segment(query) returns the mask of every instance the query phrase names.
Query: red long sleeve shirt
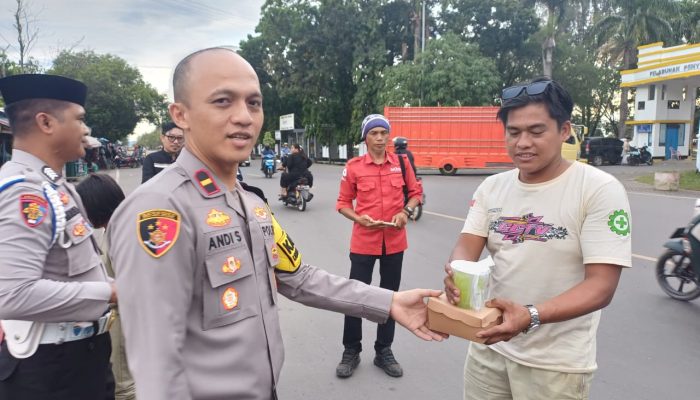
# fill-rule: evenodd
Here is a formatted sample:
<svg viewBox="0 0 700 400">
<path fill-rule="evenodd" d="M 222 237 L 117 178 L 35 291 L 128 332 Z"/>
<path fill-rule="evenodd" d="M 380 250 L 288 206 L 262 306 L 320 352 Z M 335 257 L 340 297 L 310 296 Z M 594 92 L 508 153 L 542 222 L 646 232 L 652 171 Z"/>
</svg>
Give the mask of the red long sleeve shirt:
<svg viewBox="0 0 700 400">
<path fill-rule="evenodd" d="M 339 194 L 336 205 L 336 211 L 346 208 L 353 208 L 353 199 L 355 202 L 354 211 L 359 215 L 369 215 L 372 219 L 390 222 L 395 215 L 401 212 L 404 206 L 404 199 L 403 188 L 404 182 L 398 156 L 387 152 L 384 164 L 375 164 L 369 154 L 354 158 L 347 162 L 340 184 Z M 407 247 L 406 228 L 398 229 L 391 227 L 376 229 L 370 229 L 354 222 L 351 240 L 350 251 L 353 253 L 371 255 L 382 255 L 382 243 L 385 243 L 386 254 L 392 254 L 404 251 Z M 408 160 L 404 157 L 405 173 L 405 183 L 408 189 L 408 198 L 415 198 L 420 201 L 422 197 L 422 189 L 417 180 Z"/>
</svg>

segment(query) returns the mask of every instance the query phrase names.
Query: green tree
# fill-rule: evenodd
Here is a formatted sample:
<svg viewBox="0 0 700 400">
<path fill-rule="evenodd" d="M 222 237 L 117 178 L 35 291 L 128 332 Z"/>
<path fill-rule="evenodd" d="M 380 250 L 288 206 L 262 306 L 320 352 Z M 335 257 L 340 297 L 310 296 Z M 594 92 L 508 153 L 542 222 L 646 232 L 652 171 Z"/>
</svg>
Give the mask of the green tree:
<svg viewBox="0 0 700 400">
<path fill-rule="evenodd" d="M 444 32 L 452 32 L 459 35 L 465 41 L 478 45 L 482 54 L 494 60 L 500 75 L 503 86 L 510 86 L 516 82 L 523 81 L 533 76 L 537 68 L 540 53 L 539 46 L 531 41 L 532 36 L 539 30 L 539 19 L 536 14 L 533 7 L 526 6 L 519 0 L 495 0 L 486 2 L 482 0 L 445 0 L 442 5 L 440 16 L 440 29 Z"/>
<path fill-rule="evenodd" d="M 678 11 L 670 14 L 669 16 L 670 22 L 673 28 L 675 43 L 696 43 L 700 42 L 700 0 L 682 0 L 677 3 Z"/>
<path fill-rule="evenodd" d="M 464 106 L 491 105 L 498 92 L 501 83 L 494 61 L 480 54 L 477 46 L 465 43 L 456 35 L 449 33 L 428 43 L 424 54 L 420 55 L 416 62 L 397 65 L 385 69 L 384 85 L 380 98 L 383 104 L 395 106 L 416 105 L 433 106 Z"/>
<path fill-rule="evenodd" d="M 266 132 L 265 132 L 263 136 L 262 143 L 263 145 L 268 147 L 273 148 L 275 144 L 275 140 L 272 132 L 268 131 Z"/>
<path fill-rule="evenodd" d="M 606 56 L 619 65 L 621 70 L 627 70 L 635 67 L 637 62 L 637 46 L 660 40 L 671 39 L 673 30 L 668 20 L 663 17 L 670 10 L 676 9 L 676 5 L 673 1 L 663 0 L 616 0 L 616 13 L 603 18 L 591 29 L 602 55 Z M 625 123 L 629 114 L 629 106 L 628 101 L 629 89 L 625 87 L 620 89 L 620 115 L 617 130 L 617 136 L 622 138 L 625 134 Z"/>
<path fill-rule="evenodd" d="M 145 82 L 137 69 L 127 64 L 125 60 L 110 54 L 101 55 L 90 51 L 75 53 L 64 51 L 57 56 L 49 72 L 77 79 L 85 83 L 89 89 L 86 107 L 86 122 L 92 128 L 93 136 L 104 137 L 112 141 L 121 140 L 131 133 L 138 122 L 145 119 L 155 124 L 160 124 L 167 114 L 167 104 L 164 96 L 160 94 L 151 86 Z"/>
<path fill-rule="evenodd" d="M 153 131 L 139 136 L 136 142 L 137 145 L 150 149 L 156 149 L 160 148 L 162 144 L 160 139 L 161 135 L 160 131 L 161 130 L 157 129 Z"/>
</svg>

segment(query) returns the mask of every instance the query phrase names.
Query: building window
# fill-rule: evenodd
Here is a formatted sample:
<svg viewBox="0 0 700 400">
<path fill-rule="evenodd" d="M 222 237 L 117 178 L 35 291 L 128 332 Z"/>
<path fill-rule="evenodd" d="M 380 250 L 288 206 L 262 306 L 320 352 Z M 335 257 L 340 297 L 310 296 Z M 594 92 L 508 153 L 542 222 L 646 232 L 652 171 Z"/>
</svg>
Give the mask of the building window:
<svg viewBox="0 0 700 400">
<path fill-rule="evenodd" d="M 656 87 L 655 85 L 650 85 L 648 91 L 649 89 L 648 96 L 648 100 L 652 101 L 653 100 L 655 99 L 655 95 Z"/>
<path fill-rule="evenodd" d="M 665 100 L 666 86 L 665 84 L 662 84 L 661 89 L 661 100 Z"/>
<path fill-rule="evenodd" d="M 643 101 L 639 101 L 637 104 L 637 110 L 644 110 L 645 108 L 645 102 Z"/>
<path fill-rule="evenodd" d="M 680 108 L 680 101 L 678 100 L 669 100 L 668 103 L 668 109 L 672 109 L 676 110 Z"/>
<path fill-rule="evenodd" d="M 663 123 L 660 127 L 659 140 L 659 146 L 665 146 L 666 138 L 666 127 Z"/>
</svg>

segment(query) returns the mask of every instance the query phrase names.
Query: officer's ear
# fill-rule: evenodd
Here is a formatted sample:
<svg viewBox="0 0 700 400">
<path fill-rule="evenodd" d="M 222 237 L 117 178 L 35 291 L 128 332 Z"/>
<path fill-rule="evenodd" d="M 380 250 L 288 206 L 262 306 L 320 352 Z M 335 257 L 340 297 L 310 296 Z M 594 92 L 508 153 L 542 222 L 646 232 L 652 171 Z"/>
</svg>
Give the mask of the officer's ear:
<svg viewBox="0 0 700 400">
<path fill-rule="evenodd" d="M 38 112 L 34 117 L 36 125 L 41 132 L 47 134 L 51 134 L 55 128 L 57 122 L 58 122 L 56 117 L 48 113 L 44 112 Z"/>
<path fill-rule="evenodd" d="M 176 102 L 169 105 L 168 109 L 173 122 L 184 131 L 189 130 L 189 125 L 187 121 L 186 114 L 186 108 L 184 104 Z"/>
</svg>

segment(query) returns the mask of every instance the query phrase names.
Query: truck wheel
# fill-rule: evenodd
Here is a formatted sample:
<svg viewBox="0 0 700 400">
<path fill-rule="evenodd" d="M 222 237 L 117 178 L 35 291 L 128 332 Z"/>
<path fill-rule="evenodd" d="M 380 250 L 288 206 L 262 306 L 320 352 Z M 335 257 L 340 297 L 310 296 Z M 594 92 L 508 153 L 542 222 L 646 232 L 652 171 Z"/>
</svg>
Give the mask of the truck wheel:
<svg viewBox="0 0 700 400">
<path fill-rule="evenodd" d="M 600 155 L 596 155 L 592 158 L 591 163 L 592 165 L 597 166 L 601 166 L 603 163 L 603 157 Z"/>
<path fill-rule="evenodd" d="M 446 164 L 441 168 L 439 168 L 440 173 L 443 175 L 455 175 L 457 171 L 458 170 L 451 165 L 453 164 L 448 164 L 450 163 Z"/>
</svg>

